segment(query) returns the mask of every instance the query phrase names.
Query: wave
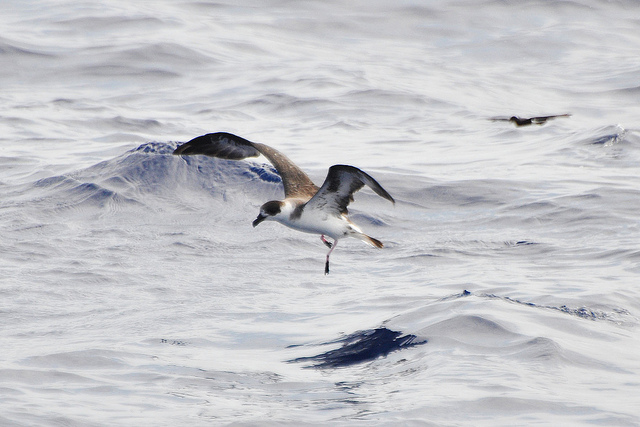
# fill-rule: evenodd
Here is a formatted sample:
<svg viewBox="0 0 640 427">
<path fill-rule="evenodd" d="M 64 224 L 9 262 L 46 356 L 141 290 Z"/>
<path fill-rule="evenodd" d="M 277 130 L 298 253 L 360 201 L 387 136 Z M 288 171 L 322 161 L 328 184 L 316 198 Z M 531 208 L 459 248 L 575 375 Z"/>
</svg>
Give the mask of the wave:
<svg viewBox="0 0 640 427">
<path fill-rule="evenodd" d="M 231 161 L 202 156 L 182 157 L 171 155 L 178 143 L 147 142 L 117 157 L 69 174 L 40 179 L 19 193 L 36 195 L 34 202 L 41 208 L 53 208 L 59 210 L 72 208 L 115 209 L 130 207 L 144 207 L 163 210 L 174 207 L 197 209 L 199 204 L 203 206 L 212 203 L 229 203 L 236 199 L 239 203 L 248 200 L 263 201 L 265 193 L 275 196 L 281 190 L 280 177 L 270 165 L 261 165 L 256 163 Z"/>
<path fill-rule="evenodd" d="M 312 356 L 307 356 L 290 359 L 291 363 L 312 363 L 309 367 L 324 369 L 347 367 L 386 357 L 393 352 L 406 350 L 421 345 L 465 349 L 474 352 L 500 352 L 507 356 L 522 359 L 550 358 L 607 368 L 603 363 L 563 347 L 552 339 L 515 331 L 508 324 L 508 318 L 501 319 L 494 309 L 489 316 L 485 315 L 482 301 L 497 301 L 510 304 L 520 310 L 541 310 L 571 317 L 575 319 L 609 323 L 620 326 L 635 321 L 628 310 L 621 308 L 613 308 L 607 311 L 586 307 L 571 307 L 565 304 L 555 305 L 533 303 L 510 297 L 486 293 L 464 291 L 440 299 L 431 304 L 387 320 L 375 329 L 360 330 L 338 339 L 318 344 L 296 345 L 289 348 L 299 348 L 343 344 L 340 348 L 334 349 Z M 472 298 L 480 302 L 477 314 L 456 314 L 455 305 Z"/>
</svg>

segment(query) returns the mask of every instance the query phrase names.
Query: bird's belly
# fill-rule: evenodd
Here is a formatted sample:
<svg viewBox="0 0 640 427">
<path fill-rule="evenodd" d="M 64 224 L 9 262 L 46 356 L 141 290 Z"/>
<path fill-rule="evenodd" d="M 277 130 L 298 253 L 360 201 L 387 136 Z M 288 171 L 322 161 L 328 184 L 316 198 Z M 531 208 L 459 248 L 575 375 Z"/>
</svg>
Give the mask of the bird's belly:
<svg viewBox="0 0 640 427">
<path fill-rule="evenodd" d="M 315 218 L 304 218 L 304 216 L 294 221 L 288 221 L 282 224 L 298 231 L 314 234 L 320 234 L 328 236 L 335 240 L 345 236 L 349 225 L 347 221 L 338 217 L 329 217 L 321 219 Z"/>
</svg>

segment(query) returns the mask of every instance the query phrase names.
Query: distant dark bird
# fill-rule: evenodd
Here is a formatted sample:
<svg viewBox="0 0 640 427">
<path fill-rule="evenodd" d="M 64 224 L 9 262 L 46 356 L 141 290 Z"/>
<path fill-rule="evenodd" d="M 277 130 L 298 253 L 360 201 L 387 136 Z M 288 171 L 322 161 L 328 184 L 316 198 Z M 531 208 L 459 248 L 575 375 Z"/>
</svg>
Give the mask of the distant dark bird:
<svg viewBox="0 0 640 427">
<path fill-rule="evenodd" d="M 549 120 L 560 117 L 570 117 L 572 114 L 560 114 L 562 115 L 557 115 L 543 116 L 527 118 L 522 118 L 515 116 L 509 118 L 501 117 L 497 117 L 490 119 L 493 121 L 505 121 L 514 123 L 517 126 L 526 126 L 534 124 L 541 125 L 545 123 Z"/>
<path fill-rule="evenodd" d="M 380 185 L 375 179 L 356 167 L 345 165 L 335 165 L 330 167 L 323 185 L 319 188 L 311 180 L 308 175 L 284 155 L 275 149 L 260 143 L 254 143 L 233 134 L 219 132 L 200 136 L 176 148 L 173 155 L 195 155 L 199 154 L 226 159 L 237 160 L 263 155 L 274 165 L 282 180 L 285 194 L 285 200 L 267 202 L 261 206 L 259 215 L 253 222 L 254 227 L 266 220 L 272 220 L 299 231 L 320 235 L 322 242 L 330 249 L 326 256 L 325 274 L 329 274 L 329 258 L 340 238 L 349 237 L 357 238 L 374 247 L 383 248 L 382 242 L 363 233 L 361 229 L 348 218 L 347 206 L 353 199 L 353 194 L 366 184 L 377 194 L 395 204 L 394 199 Z M 333 243 L 326 240 L 325 236 L 332 238 Z"/>
</svg>

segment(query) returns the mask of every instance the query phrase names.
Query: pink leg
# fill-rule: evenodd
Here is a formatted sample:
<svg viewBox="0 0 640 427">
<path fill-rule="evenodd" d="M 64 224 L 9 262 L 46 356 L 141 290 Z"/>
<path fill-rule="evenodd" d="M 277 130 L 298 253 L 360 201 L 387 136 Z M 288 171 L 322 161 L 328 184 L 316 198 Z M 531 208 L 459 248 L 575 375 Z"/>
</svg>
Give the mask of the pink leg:
<svg viewBox="0 0 640 427">
<path fill-rule="evenodd" d="M 324 235 L 320 235 L 322 236 L 320 237 L 322 241 L 327 247 L 332 248 L 332 246 L 333 246 L 331 242 L 327 241 Z"/>
<path fill-rule="evenodd" d="M 329 259 L 330 255 L 335 248 L 336 248 L 338 241 L 339 240 L 335 239 L 333 244 L 331 248 L 327 254 L 326 258 L 325 269 L 325 275 L 329 274 Z"/>
</svg>

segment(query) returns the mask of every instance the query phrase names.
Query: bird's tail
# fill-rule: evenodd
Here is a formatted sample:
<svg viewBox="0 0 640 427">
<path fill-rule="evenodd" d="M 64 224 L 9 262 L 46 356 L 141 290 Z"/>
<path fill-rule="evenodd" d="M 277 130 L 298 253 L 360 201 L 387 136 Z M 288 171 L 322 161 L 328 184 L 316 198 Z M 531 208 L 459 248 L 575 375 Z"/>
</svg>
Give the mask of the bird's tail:
<svg viewBox="0 0 640 427">
<path fill-rule="evenodd" d="M 363 233 L 360 233 L 353 236 L 357 238 L 374 247 L 379 248 L 383 248 L 383 245 L 384 246 L 382 242 Z"/>
</svg>

